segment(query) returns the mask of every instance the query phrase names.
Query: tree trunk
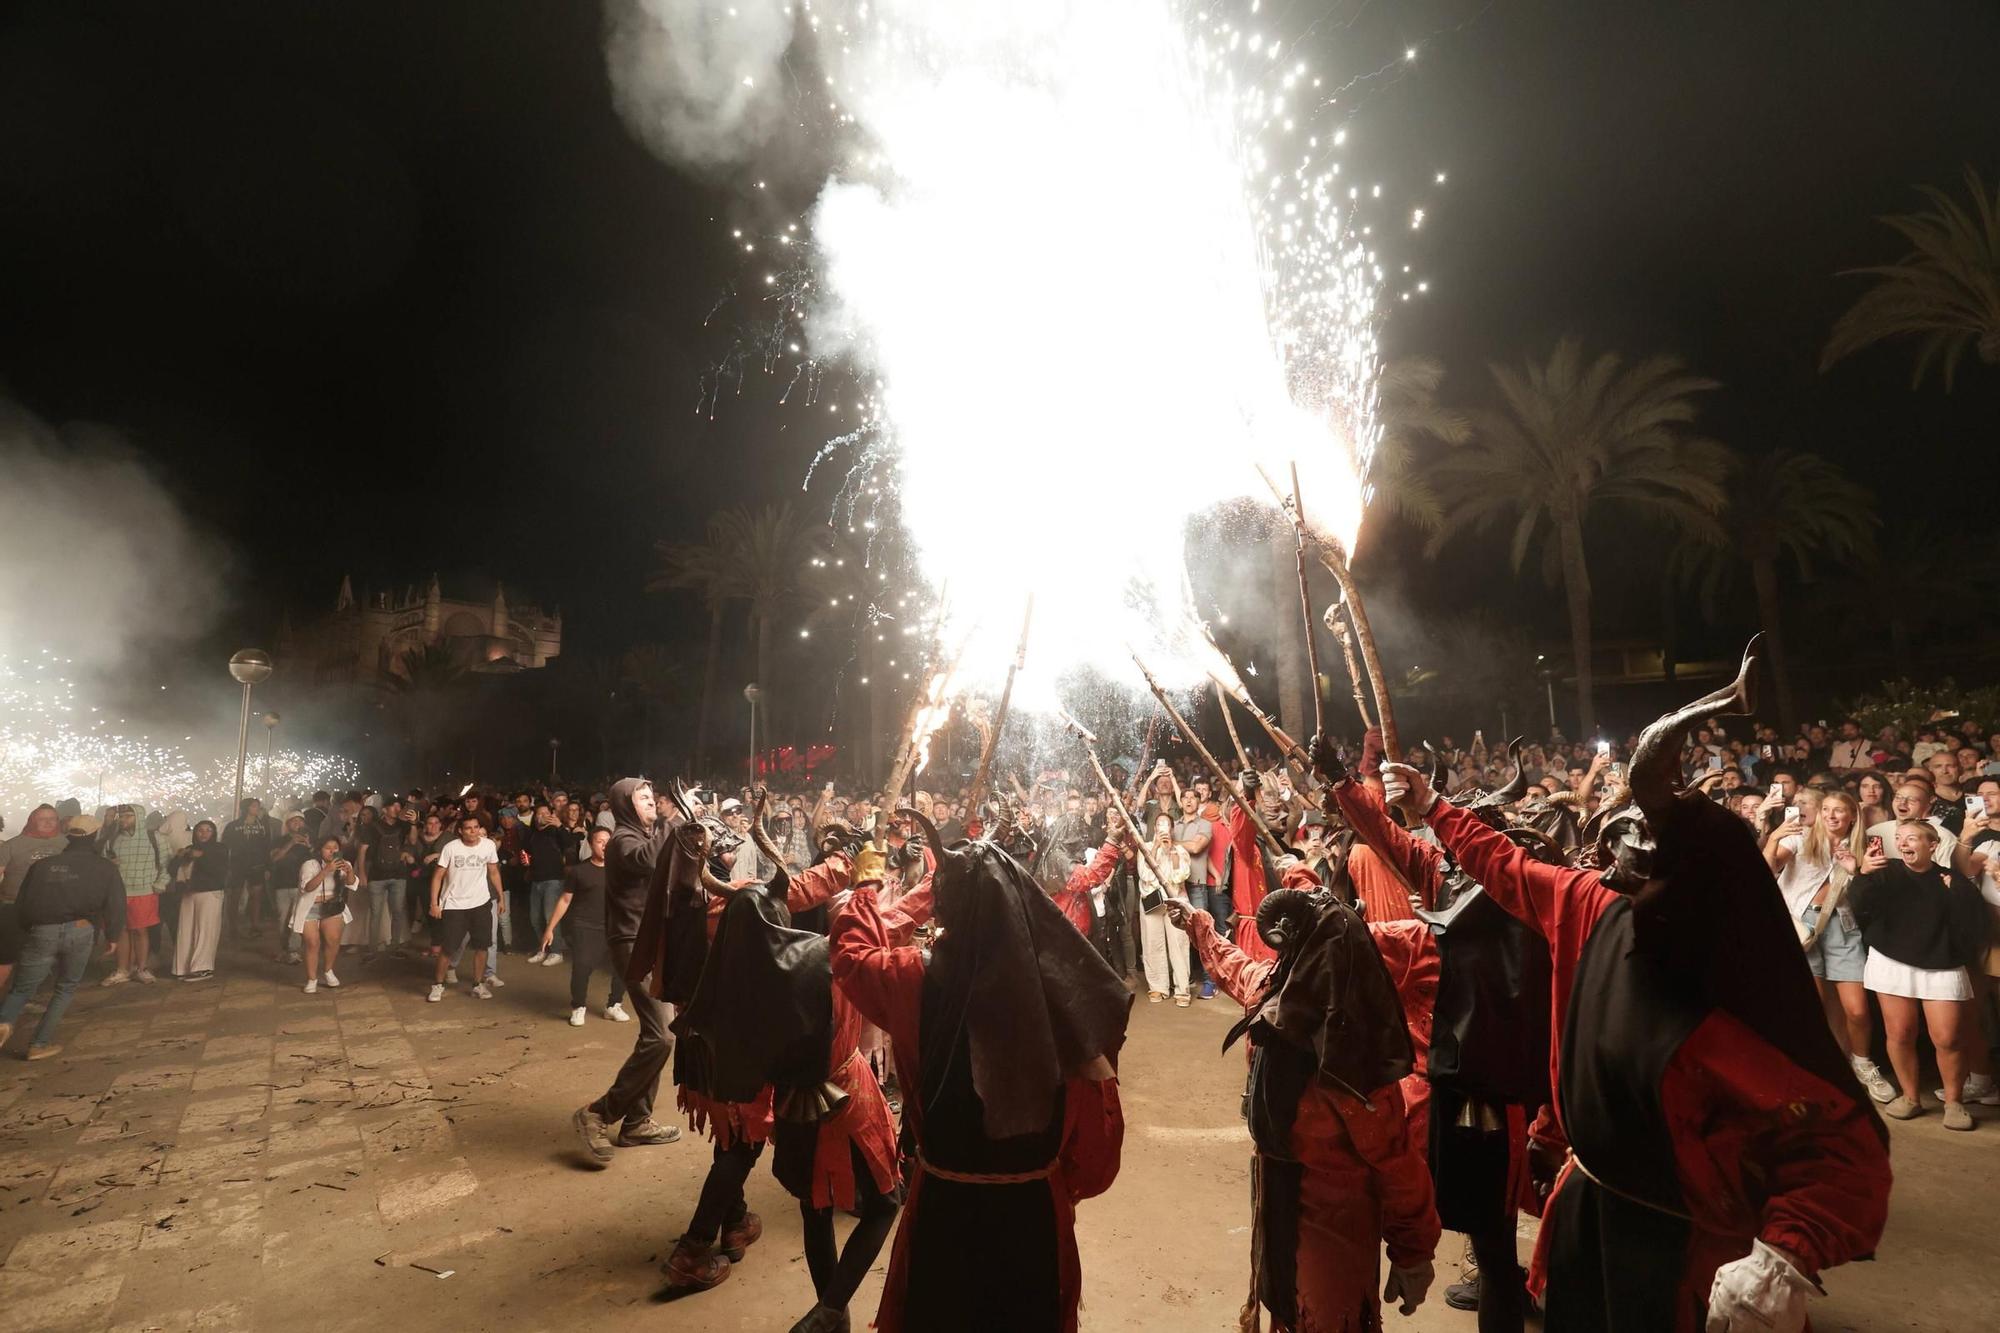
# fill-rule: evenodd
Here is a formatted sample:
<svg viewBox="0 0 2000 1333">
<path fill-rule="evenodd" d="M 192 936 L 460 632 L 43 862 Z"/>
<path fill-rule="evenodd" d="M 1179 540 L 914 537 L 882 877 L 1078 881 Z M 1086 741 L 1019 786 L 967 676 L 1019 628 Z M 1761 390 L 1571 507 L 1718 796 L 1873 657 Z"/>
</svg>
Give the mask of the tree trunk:
<svg viewBox="0 0 2000 1333">
<path fill-rule="evenodd" d="M 1754 559 L 1751 570 L 1778 709 L 1781 736 L 1788 737 L 1797 735 L 1795 711 L 1786 650 L 1781 628 L 1781 607 L 1774 561 L 1766 559 Z"/>
<path fill-rule="evenodd" d="M 1663 572 L 1661 579 L 1661 653 L 1664 682 L 1674 684 L 1677 678 L 1678 604 L 1677 590 L 1671 577 Z"/>
<path fill-rule="evenodd" d="M 694 768 L 697 774 L 706 774 L 708 758 L 708 741 L 710 737 L 723 628 L 723 608 L 720 600 L 711 604 L 709 632 L 705 658 L 702 691 L 694 750 L 695 758 Z"/>
<path fill-rule="evenodd" d="M 1563 578 L 1571 630 L 1572 650 L 1576 674 L 1576 694 L 1578 709 L 1578 729 L 1572 739 L 1581 741 L 1591 735 L 1595 725 L 1593 688 L 1591 612 L 1591 591 L 1580 522 L 1572 517 L 1559 518 Z"/>
<path fill-rule="evenodd" d="M 1278 680 L 1278 711 L 1282 727 L 1293 736 L 1306 736 L 1312 731 L 1307 656 L 1288 609 L 1297 601 L 1295 529 L 1283 516 L 1271 525 L 1269 542 L 1275 629 L 1275 657 Z"/>
<path fill-rule="evenodd" d="M 757 616 L 756 657 L 758 676 L 757 683 L 761 692 L 758 709 L 763 722 L 763 748 L 775 748 L 776 691 L 773 686 L 770 657 L 771 648 L 772 616 L 767 610 Z M 755 781 L 754 772 L 750 781 Z"/>
</svg>

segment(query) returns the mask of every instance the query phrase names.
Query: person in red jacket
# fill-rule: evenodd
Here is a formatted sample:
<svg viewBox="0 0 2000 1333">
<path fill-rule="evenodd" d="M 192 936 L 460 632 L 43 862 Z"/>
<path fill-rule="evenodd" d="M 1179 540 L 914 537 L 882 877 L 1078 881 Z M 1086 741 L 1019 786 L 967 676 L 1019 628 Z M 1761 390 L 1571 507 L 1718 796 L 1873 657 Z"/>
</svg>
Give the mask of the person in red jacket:
<svg viewBox="0 0 2000 1333">
<path fill-rule="evenodd" d="M 1271 1313 L 1273 1333 L 1375 1333 L 1382 1325 L 1376 1283 L 1384 1243 L 1392 1270 L 1379 1296 L 1411 1314 L 1429 1291 L 1440 1228 L 1422 1149 L 1412 1138 L 1399 1083 L 1415 1064 L 1403 1008 L 1372 935 L 1352 910 L 1316 886 L 1310 872 L 1293 866 L 1285 886 L 1265 896 L 1258 909 L 1258 935 L 1276 951 L 1275 960 L 1253 960 L 1216 931 L 1211 916 L 1170 899 L 1169 919 L 1189 932 L 1213 978 L 1246 1010 L 1228 1040 L 1249 1035 L 1251 1068 L 1248 1116 L 1254 1145 L 1252 1287 L 1240 1327 L 1257 1328 L 1259 1306 Z"/>
<path fill-rule="evenodd" d="M 895 943 L 896 925 L 885 918 L 871 887 L 858 887 L 830 926 L 834 981 L 861 1014 L 889 1032 L 903 1097 L 905 1122 L 918 1145 L 876 1324 L 881 1333 L 1075 1333 L 1082 1272 L 1073 1229 L 1075 1205 L 1108 1189 L 1118 1172 L 1124 1127 L 1111 1060 L 1122 1045 L 1132 997 L 1116 975 L 1021 866 L 989 842 L 945 849 L 927 819 L 913 815 L 937 856 L 932 898 L 941 934 L 929 952 Z"/>
<path fill-rule="evenodd" d="M 1085 939 L 1092 938 L 1096 912 L 1093 897 L 1094 891 L 1108 881 L 1126 854 L 1126 838 L 1122 833 L 1108 838 L 1086 864 L 1077 864 L 1069 871 L 1063 887 L 1050 895 L 1064 915 Z"/>
<path fill-rule="evenodd" d="M 1690 726 L 1726 712 L 1748 713 L 1754 643 L 1736 683 L 1652 724 L 1630 764 L 1632 807 L 1613 813 L 1600 828 L 1596 870 L 1543 865 L 1474 815 L 1440 800 L 1420 772 L 1399 764 L 1384 768 L 1388 799 L 1429 822 L 1448 851 L 1497 903 L 1545 936 L 1552 952 L 1551 1075 L 1556 1114 L 1572 1150 L 1545 1209 L 1532 1278 L 1544 1293 L 1547 1333 L 1640 1329 L 1690 1333 L 1795 1333 L 1806 1326 L 1805 1301 L 1825 1268 L 1872 1254 L 1884 1225 L 1891 1179 L 1885 1131 L 1832 1038 L 1781 898 L 1746 826 L 1699 793 L 1677 790 L 1680 754 Z"/>
</svg>

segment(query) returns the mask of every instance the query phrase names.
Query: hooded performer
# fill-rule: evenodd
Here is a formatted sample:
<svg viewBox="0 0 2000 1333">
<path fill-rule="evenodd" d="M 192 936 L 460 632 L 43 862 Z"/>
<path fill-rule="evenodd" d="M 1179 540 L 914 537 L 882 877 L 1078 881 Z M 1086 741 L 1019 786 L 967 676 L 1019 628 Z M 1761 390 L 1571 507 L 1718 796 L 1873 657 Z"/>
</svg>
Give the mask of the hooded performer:
<svg viewBox="0 0 2000 1333">
<path fill-rule="evenodd" d="M 1726 712 L 1746 713 L 1754 655 L 1747 653 L 1737 682 L 1648 727 L 1631 764 L 1631 792 L 1637 804 L 1604 820 L 1596 871 L 1545 865 L 1471 813 L 1440 801 L 1420 772 L 1399 764 L 1384 769 L 1388 797 L 1428 821 L 1448 850 L 1494 900 L 1549 940 L 1552 965 L 1551 1081 L 1572 1152 L 1544 1212 L 1532 1279 L 1544 1289 L 1548 1333 L 1796 1333 L 1806 1327 L 1805 1301 L 1825 1268 L 1872 1254 L 1885 1220 L 1890 1180 L 1885 1134 L 1828 1029 L 1781 899 L 1745 825 L 1701 794 L 1675 790 L 1680 753 L 1689 726 Z"/>
<path fill-rule="evenodd" d="M 1549 953 L 1546 941 L 1500 907 L 1434 846 L 1414 838 L 1398 825 L 1372 788 L 1349 775 L 1330 742 L 1314 739 L 1314 767 L 1330 783 L 1321 795 L 1383 865 L 1393 866 L 1435 910 L 1420 910 L 1415 920 L 1369 924 L 1406 1008 L 1420 1073 L 1404 1081 L 1414 1140 L 1425 1145 L 1442 1226 L 1467 1234 L 1479 1269 L 1475 1292 L 1480 1333 L 1508 1333 L 1524 1326 L 1524 1289 L 1516 1252 L 1517 1202 L 1528 1175 L 1528 1120 L 1548 1099 Z M 1457 802 L 1492 825 L 1526 788 L 1518 762 L 1512 779 L 1500 790 Z"/>
<path fill-rule="evenodd" d="M 1216 931 L 1211 916 L 1170 900 L 1169 919 L 1189 932 L 1212 978 L 1247 1011 L 1225 1040 L 1225 1049 L 1247 1033 L 1250 1043 L 1249 1123 L 1254 1144 L 1252 1290 L 1241 1327 L 1256 1329 L 1258 1304 L 1271 1313 L 1273 1333 L 1373 1333 L 1381 1328 L 1380 1301 L 1398 1301 L 1405 1316 L 1416 1310 L 1430 1286 L 1440 1227 L 1422 1151 L 1412 1137 L 1399 1082 L 1412 1072 L 1415 1058 L 1402 1004 L 1369 928 L 1300 866 L 1290 866 L 1283 887 L 1265 896 L 1257 908 L 1258 937 L 1275 952 L 1275 961 L 1254 960 Z M 1391 1272 L 1378 1300 L 1375 1282 L 1385 1241 Z"/>
<path fill-rule="evenodd" d="M 989 842 L 944 849 L 928 819 L 912 814 L 937 852 L 933 897 L 941 935 L 931 952 L 898 944 L 870 886 L 859 887 L 831 925 L 835 982 L 863 1015 L 889 1032 L 917 1153 L 877 1322 L 880 1333 L 1071 1333 L 1075 1330 L 1082 1279 L 1074 1232 L 1074 1204 L 1107 1190 L 1118 1171 L 1124 1126 L 1111 1062 L 1123 1041 L 1132 996 L 1021 865 Z"/>
<path fill-rule="evenodd" d="M 757 1002 L 731 989 L 740 978 L 726 963 L 712 973 L 706 964 L 725 909 L 740 888 L 728 878 L 740 840 L 720 822 L 696 819 L 679 783 L 671 790 L 679 819 L 658 862 L 626 978 L 633 992 L 681 1007 L 675 1030 L 683 1039 L 674 1050 L 677 1100 L 693 1129 L 707 1132 L 713 1143 L 713 1159 L 690 1223 L 662 1267 L 670 1288 L 697 1292 L 720 1284 L 762 1234 L 762 1219 L 747 1209 L 743 1187 L 772 1132 L 774 1093 L 742 1043 L 760 1037 L 760 1028 L 744 1010 Z M 848 852 L 835 852 L 797 876 L 778 875 L 764 889 L 791 914 L 812 910 L 849 885 L 855 863 Z M 707 984 L 708 1039 L 690 1043 L 688 1025 Z M 719 1017 L 717 1005 L 739 1011 Z"/>
<path fill-rule="evenodd" d="M 575 1112 L 572 1121 L 592 1161 L 601 1166 L 614 1160 L 612 1126 L 619 1126 L 616 1145 L 630 1148 L 675 1142 L 681 1131 L 656 1123 L 652 1113 L 660 1076 L 673 1048 L 663 1004 L 634 984 L 630 993 L 640 1030 L 634 1046 L 605 1095 Z M 605 857 L 605 938 L 614 965 L 622 975 L 630 975 L 643 912 L 668 833 L 667 822 L 660 817 L 652 784 L 641 778 L 623 778 L 613 785 L 609 797 L 614 826 Z"/>
</svg>

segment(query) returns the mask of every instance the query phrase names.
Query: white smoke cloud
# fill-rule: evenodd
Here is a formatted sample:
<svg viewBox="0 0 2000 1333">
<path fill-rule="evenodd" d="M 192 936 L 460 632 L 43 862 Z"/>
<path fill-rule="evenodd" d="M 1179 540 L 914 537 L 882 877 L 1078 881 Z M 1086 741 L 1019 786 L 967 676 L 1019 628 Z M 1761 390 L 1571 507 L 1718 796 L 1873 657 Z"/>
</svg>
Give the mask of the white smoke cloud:
<svg viewBox="0 0 2000 1333">
<path fill-rule="evenodd" d="M 212 543 L 198 533 L 150 465 L 112 432 L 96 427 L 52 428 L 13 403 L 0 399 L 0 652 L 17 660 L 45 650 L 73 660 L 80 670 L 112 671 L 145 646 L 189 640 L 207 629 L 217 608 L 218 554 Z"/>
<path fill-rule="evenodd" d="M 712 170 L 741 163 L 769 139 L 782 108 L 777 70 L 795 31 L 792 5 L 778 0 L 606 0 L 606 55 L 615 106 L 630 129 L 653 151 L 684 166 Z"/>
</svg>

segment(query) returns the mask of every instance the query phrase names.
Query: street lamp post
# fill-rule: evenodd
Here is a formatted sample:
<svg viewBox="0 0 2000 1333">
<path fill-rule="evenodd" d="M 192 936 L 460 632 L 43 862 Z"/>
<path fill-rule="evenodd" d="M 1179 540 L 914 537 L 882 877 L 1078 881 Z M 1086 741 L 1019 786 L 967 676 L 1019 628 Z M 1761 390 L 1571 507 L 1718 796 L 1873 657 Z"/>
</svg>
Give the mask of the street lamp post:
<svg viewBox="0 0 2000 1333">
<path fill-rule="evenodd" d="M 748 780 L 750 786 L 754 788 L 756 784 L 757 726 L 757 706 L 761 698 L 761 689 L 754 681 L 744 688 L 743 694 L 750 707 L 750 734 Z"/>
<path fill-rule="evenodd" d="M 266 652 L 256 649 L 245 649 L 233 655 L 228 664 L 231 677 L 243 686 L 239 724 L 239 740 L 235 766 L 233 802 L 229 818 L 241 818 L 252 688 L 270 676 L 273 669 L 272 659 Z"/>
<path fill-rule="evenodd" d="M 553 784 L 557 779 L 557 752 L 561 743 L 559 738 L 551 737 L 548 742 L 551 754 L 550 780 Z"/>
<path fill-rule="evenodd" d="M 1547 665 L 1545 655 L 1537 655 L 1538 673 L 1544 682 L 1551 733 L 1556 730 L 1556 712 L 1553 697 L 1553 669 Z"/>
<path fill-rule="evenodd" d="M 266 729 L 267 737 L 266 752 L 264 758 L 263 780 L 264 794 L 267 814 L 276 807 L 275 795 L 271 787 L 271 769 L 275 728 L 281 723 L 281 716 L 273 710 L 263 714 L 262 721 Z"/>
</svg>

